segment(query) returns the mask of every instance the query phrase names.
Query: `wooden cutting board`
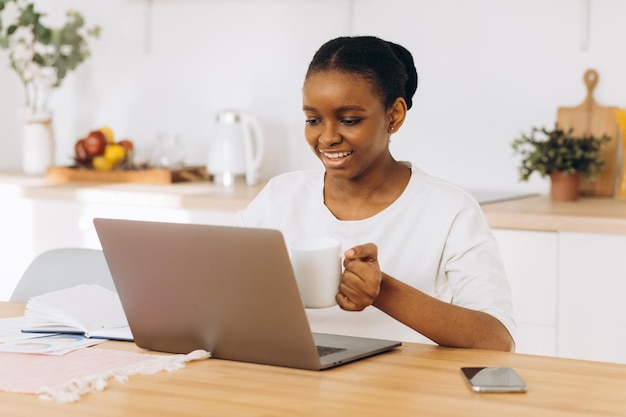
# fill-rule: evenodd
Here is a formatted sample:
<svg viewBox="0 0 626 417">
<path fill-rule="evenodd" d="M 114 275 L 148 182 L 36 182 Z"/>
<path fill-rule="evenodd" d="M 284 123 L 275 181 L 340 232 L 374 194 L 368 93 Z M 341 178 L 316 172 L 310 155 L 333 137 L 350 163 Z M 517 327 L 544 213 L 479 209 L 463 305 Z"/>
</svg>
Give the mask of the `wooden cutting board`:
<svg viewBox="0 0 626 417">
<path fill-rule="evenodd" d="M 595 175 L 595 180 L 583 179 L 581 186 L 581 195 L 610 197 L 614 196 L 618 169 L 617 165 L 619 137 L 618 132 L 618 125 L 615 113 L 616 106 L 601 106 L 593 100 L 593 91 L 599 80 L 598 72 L 593 69 L 588 69 L 583 76 L 587 91 L 587 96 L 580 106 L 572 107 L 559 107 L 557 113 L 557 124 L 559 128 L 566 130 L 573 127 L 576 135 L 589 134 L 600 137 L 605 134 L 611 137 L 610 141 L 604 143 L 601 149 L 601 155 L 604 160 L 604 165 L 601 171 Z"/>
<path fill-rule="evenodd" d="M 175 170 L 161 169 L 124 170 L 100 171 L 93 169 L 79 169 L 74 167 L 64 166 L 59 167 L 48 167 L 46 174 L 46 179 L 52 182 L 58 183 L 79 182 L 122 183 L 166 184 L 185 182 L 207 181 L 211 178 L 207 173 L 205 167 L 187 167 Z"/>
</svg>

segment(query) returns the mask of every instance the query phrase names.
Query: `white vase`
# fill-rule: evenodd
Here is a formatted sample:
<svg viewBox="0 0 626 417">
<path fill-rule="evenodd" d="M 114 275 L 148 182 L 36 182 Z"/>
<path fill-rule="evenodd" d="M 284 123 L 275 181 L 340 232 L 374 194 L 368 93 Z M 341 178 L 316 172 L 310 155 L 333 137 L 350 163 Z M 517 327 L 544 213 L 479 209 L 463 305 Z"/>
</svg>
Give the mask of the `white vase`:
<svg viewBox="0 0 626 417">
<path fill-rule="evenodd" d="M 54 135 L 52 127 L 52 118 L 50 112 L 40 112 L 42 113 L 28 115 L 25 119 L 23 128 L 22 159 L 22 168 L 25 174 L 34 175 L 42 175 L 46 173 L 48 167 L 54 165 L 55 144 Z"/>
</svg>

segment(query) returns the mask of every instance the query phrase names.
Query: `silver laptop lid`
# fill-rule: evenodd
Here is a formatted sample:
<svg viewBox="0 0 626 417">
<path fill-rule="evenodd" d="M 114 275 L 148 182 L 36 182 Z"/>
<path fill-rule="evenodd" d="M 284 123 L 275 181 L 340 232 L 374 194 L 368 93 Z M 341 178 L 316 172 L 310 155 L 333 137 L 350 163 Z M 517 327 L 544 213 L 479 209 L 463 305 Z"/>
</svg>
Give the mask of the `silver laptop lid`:
<svg viewBox="0 0 626 417">
<path fill-rule="evenodd" d="M 94 222 L 102 247 L 136 343 L 140 347 L 152 350 L 176 353 L 186 353 L 196 349 L 205 349 L 217 358 L 308 369 L 320 369 L 320 362 L 294 276 L 282 234 L 275 230 L 123 220 L 98 218 Z"/>
</svg>

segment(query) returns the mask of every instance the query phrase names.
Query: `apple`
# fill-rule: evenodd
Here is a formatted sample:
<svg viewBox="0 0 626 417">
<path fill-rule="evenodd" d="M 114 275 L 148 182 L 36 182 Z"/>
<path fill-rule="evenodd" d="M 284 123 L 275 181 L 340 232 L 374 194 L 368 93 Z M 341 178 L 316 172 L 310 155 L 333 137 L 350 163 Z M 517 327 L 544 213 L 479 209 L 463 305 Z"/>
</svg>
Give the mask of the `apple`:
<svg viewBox="0 0 626 417">
<path fill-rule="evenodd" d="M 134 145 L 132 141 L 128 139 L 123 139 L 118 142 L 118 144 L 122 146 L 128 151 L 130 151 L 134 149 Z"/>
<path fill-rule="evenodd" d="M 86 160 L 90 159 L 85 148 L 85 143 L 84 139 L 80 139 L 76 141 L 75 146 L 75 159 L 80 162 L 86 161 Z"/>
<path fill-rule="evenodd" d="M 94 130 L 89 133 L 84 139 L 84 146 L 88 156 L 91 157 L 103 154 L 107 144 L 106 136 L 102 132 L 98 130 Z"/>
</svg>

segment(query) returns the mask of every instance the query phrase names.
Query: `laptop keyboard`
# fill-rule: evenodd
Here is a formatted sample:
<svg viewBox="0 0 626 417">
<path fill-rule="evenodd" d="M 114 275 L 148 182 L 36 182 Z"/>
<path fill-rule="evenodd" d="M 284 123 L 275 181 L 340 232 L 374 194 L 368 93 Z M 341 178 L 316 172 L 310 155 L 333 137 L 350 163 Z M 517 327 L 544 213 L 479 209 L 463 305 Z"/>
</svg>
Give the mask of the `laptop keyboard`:
<svg viewBox="0 0 626 417">
<path fill-rule="evenodd" d="M 340 352 L 346 350 L 345 348 L 341 348 L 325 346 L 317 346 L 317 349 L 319 357 L 321 357 L 325 356 L 329 354 Z"/>
</svg>

